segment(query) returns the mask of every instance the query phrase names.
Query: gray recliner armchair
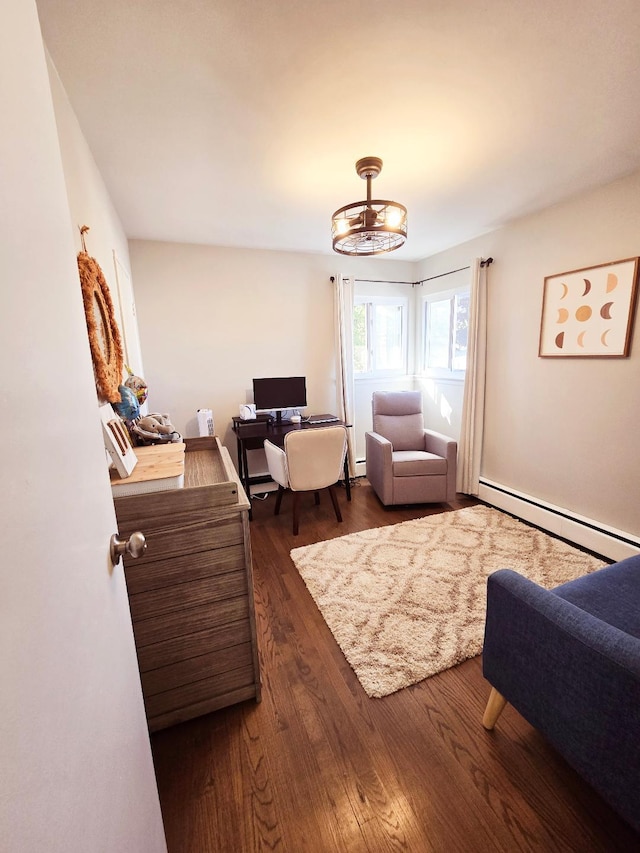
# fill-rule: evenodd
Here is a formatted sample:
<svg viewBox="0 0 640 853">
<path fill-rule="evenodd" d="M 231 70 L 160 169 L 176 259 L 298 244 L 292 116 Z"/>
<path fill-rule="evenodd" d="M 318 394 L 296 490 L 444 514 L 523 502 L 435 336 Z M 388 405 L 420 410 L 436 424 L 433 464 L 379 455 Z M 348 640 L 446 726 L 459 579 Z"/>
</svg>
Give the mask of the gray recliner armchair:
<svg viewBox="0 0 640 853">
<path fill-rule="evenodd" d="M 449 437 L 424 428 L 421 391 L 382 392 L 377 390 L 372 396 L 373 431 L 366 433 L 366 476 L 382 503 L 386 505 L 451 502 L 456 495 L 457 442 Z"/>
</svg>

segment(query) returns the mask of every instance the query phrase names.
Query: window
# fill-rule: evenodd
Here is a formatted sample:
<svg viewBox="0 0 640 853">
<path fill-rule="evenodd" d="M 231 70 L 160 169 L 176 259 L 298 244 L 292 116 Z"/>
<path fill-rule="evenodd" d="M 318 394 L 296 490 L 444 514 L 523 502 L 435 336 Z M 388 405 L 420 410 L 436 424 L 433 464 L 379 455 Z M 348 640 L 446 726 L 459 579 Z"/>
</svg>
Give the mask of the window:
<svg viewBox="0 0 640 853">
<path fill-rule="evenodd" d="M 408 300 L 394 297 L 366 297 L 362 296 L 355 299 L 353 319 L 354 370 L 356 376 L 406 372 L 407 333 L 406 335 Z"/>
<path fill-rule="evenodd" d="M 424 312 L 424 344 L 423 363 L 425 369 L 441 372 L 465 371 L 466 364 L 470 294 L 468 288 L 451 293 L 434 294 L 426 298 Z"/>
</svg>

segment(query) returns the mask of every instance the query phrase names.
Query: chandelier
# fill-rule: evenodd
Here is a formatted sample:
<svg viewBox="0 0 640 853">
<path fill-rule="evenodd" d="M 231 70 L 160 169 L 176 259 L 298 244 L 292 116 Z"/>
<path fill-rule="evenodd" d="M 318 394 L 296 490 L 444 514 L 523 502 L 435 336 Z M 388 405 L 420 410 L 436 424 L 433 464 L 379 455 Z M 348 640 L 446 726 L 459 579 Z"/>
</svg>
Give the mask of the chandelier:
<svg viewBox="0 0 640 853">
<path fill-rule="evenodd" d="M 379 157 L 365 157 L 356 162 L 356 171 L 359 176 L 367 181 L 367 200 L 356 202 L 340 207 L 332 216 L 332 234 L 333 248 L 336 252 L 346 255 L 375 255 L 385 253 L 399 248 L 404 244 L 407 234 L 407 208 L 396 202 L 371 198 L 371 181 L 381 173 L 382 161 Z"/>
</svg>

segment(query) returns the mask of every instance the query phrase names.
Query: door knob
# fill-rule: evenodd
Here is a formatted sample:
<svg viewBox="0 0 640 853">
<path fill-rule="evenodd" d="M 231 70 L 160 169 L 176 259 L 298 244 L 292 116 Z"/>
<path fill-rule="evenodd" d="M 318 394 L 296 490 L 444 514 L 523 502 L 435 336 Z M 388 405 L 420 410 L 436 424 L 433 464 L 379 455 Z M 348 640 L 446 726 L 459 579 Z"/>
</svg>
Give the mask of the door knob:
<svg viewBox="0 0 640 853">
<path fill-rule="evenodd" d="M 142 532 L 136 531 L 127 539 L 120 539 L 116 533 L 112 535 L 110 541 L 110 554 L 112 565 L 115 567 L 122 556 L 126 553 L 135 558 L 139 557 L 143 554 L 147 547 L 146 539 Z"/>
</svg>

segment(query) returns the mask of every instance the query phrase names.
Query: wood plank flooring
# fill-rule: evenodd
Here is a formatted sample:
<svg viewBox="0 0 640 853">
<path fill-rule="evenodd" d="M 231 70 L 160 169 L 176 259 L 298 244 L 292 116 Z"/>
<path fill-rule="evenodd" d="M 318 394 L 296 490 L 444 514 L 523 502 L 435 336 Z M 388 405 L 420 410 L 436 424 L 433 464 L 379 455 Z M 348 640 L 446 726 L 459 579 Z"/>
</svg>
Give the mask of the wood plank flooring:
<svg viewBox="0 0 640 853">
<path fill-rule="evenodd" d="M 152 735 L 152 745 L 169 853 L 251 853 L 257 851 L 348 853 L 483 851 L 640 851 L 640 839 L 509 705 L 492 734 L 482 729 L 481 718 L 489 692 L 477 658 L 383 699 L 368 698 L 345 660 L 289 558 L 290 548 L 443 510 L 443 506 L 383 509 L 365 479 L 356 481 L 351 504 L 338 492 L 345 522 L 337 524 L 327 494 L 316 508 L 312 495 L 302 499 L 299 537 L 291 533 L 291 495 L 285 496 L 280 517 L 273 517 L 274 494 L 264 502 L 253 501 L 252 540 L 263 691 L 262 703 L 246 702 Z M 454 509 L 474 503 L 466 498 L 450 506 Z"/>
</svg>

